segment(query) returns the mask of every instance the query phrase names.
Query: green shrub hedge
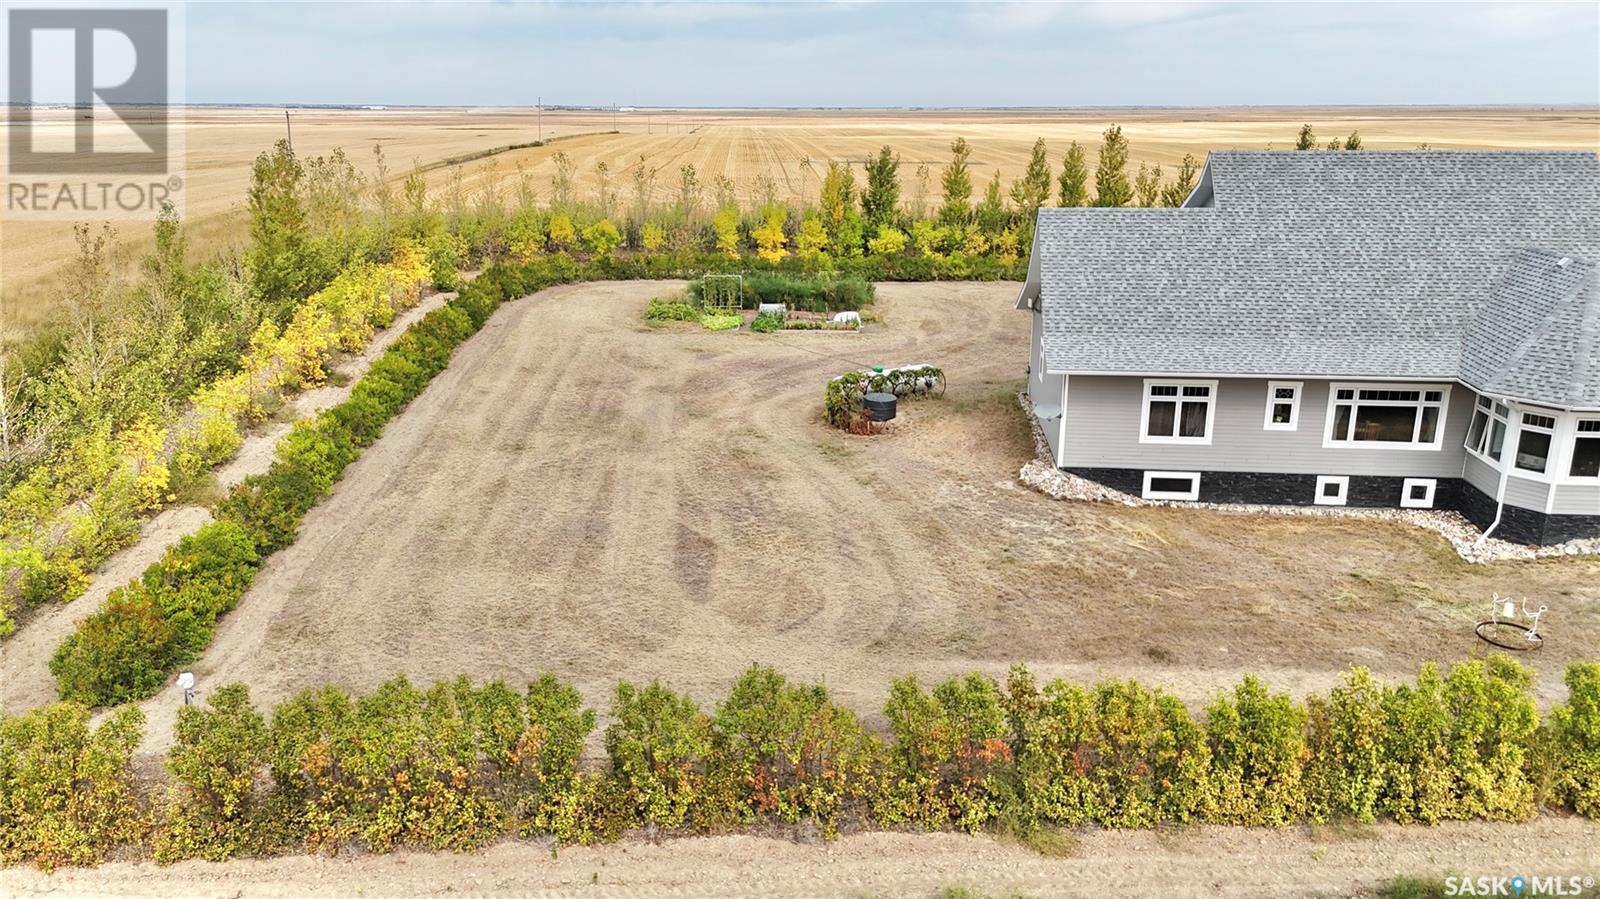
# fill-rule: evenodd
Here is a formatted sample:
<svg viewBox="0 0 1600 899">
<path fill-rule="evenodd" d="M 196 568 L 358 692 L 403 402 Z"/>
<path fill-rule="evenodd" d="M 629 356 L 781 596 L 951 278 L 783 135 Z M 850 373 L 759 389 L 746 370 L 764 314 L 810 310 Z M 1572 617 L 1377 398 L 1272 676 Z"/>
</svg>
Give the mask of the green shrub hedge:
<svg viewBox="0 0 1600 899">
<path fill-rule="evenodd" d="M 94 730 L 86 706 L 69 702 L 0 720 L 0 862 L 94 864 L 119 846 L 151 851 L 160 862 L 297 852 L 388 851 L 401 847 L 468 850 L 506 836 L 552 836 L 565 844 L 609 840 L 640 826 L 661 833 L 698 833 L 781 826 L 813 828 L 822 834 L 873 827 L 1022 831 L 1061 826 L 1147 827 L 1170 822 L 1278 826 L 1309 820 L 1523 820 L 1542 807 L 1600 819 L 1600 663 L 1573 664 L 1565 673 L 1570 697 L 1539 725 L 1533 709 L 1530 673 L 1509 659 L 1461 662 L 1444 675 L 1428 665 L 1413 684 L 1385 685 L 1358 668 L 1329 694 L 1300 703 L 1251 679 L 1214 698 L 1198 720 L 1170 694 L 1117 680 L 1089 688 L 1057 680 L 1042 684 L 1019 666 L 1002 686 L 976 673 L 925 689 L 913 676 L 894 682 L 886 703 L 887 740 L 869 731 L 821 686 L 795 684 L 768 667 L 752 666 L 711 710 L 661 684 L 617 686 L 604 736 L 605 762 L 586 771 L 579 761 L 597 720 L 571 687 L 547 675 L 520 693 L 497 681 L 477 687 L 462 678 L 421 690 L 400 677 L 361 697 L 333 687 L 305 691 L 266 715 L 254 707 L 244 686 L 222 686 L 201 706 L 181 708 L 163 780 L 141 793 L 131 765 L 143 722 L 136 708 L 123 708 Z"/>
<path fill-rule="evenodd" d="M 380 436 L 382 429 L 448 365 L 453 349 L 479 329 L 502 301 L 581 276 L 579 268 L 566 257 L 543 257 L 519 268 L 495 267 L 462 288 L 461 293 L 411 326 L 376 360 L 342 403 L 295 427 L 279 442 L 269 471 L 242 480 L 214 509 L 216 521 L 175 545 L 139 579 L 111 592 L 106 603 L 59 646 L 50 663 L 60 697 L 96 707 L 145 698 L 156 693 L 177 668 L 196 659 L 209 643 L 218 618 L 233 608 L 268 555 L 291 544 L 306 513 L 329 494 L 347 466 Z"/>
</svg>

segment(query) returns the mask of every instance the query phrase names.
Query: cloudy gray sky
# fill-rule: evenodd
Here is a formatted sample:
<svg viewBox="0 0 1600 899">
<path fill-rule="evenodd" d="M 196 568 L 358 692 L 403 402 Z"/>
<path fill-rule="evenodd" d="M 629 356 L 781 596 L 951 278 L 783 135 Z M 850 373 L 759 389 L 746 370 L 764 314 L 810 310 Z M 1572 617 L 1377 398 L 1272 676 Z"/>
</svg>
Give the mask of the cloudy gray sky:
<svg viewBox="0 0 1600 899">
<path fill-rule="evenodd" d="M 1088 106 L 1096 105 L 1600 103 L 1600 1 L 1566 3 L 921 3 L 685 4 L 346 3 L 194 4 L 187 9 L 187 94 L 190 102 L 500 105 L 563 104 L 666 106 Z"/>
</svg>

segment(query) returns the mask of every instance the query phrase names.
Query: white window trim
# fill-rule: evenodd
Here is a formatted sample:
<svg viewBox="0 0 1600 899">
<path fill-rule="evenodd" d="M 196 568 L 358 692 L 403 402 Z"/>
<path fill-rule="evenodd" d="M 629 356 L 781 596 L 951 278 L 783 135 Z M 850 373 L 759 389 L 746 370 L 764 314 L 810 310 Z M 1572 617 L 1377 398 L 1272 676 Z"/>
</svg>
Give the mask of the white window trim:
<svg viewBox="0 0 1600 899">
<path fill-rule="evenodd" d="M 1266 405 L 1264 413 L 1264 430 L 1294 431 L 1298 429 L 1301 403 L 1304 391 L 1302 381 L 1269 381 L 1267 387 Z M 1277 423 L 1273 421 L 1274 406 L 1281 402 L 1276 397 L 1276 391 L 1281 388 L 1292 388 L 1295 396 L 1288 402 L 1291 404 L 1290 419 L 1288 423 Z"/>
<path fill-rule="evenodd" d="M 1563 464 L 1560 480 L 1567 483 L 1583 485 L 1592 485 L 1600 482 L 1600 474 L 1593 476 L 1571 475 L 1572 462 L 1576 455 L 1577 439 L 1600 439 L 1600 432 L 1578 432 L 1578 423 L 1586 421 L 1600 422 L 1600 416 L 1581 414 L 1571 416 L 1571 431 L 1567 441 L 1568 447 Z"/>
<path fill-rule="evenodd" d="M 1346 506 L 1348 501 L 1349 476 L 1317 476 L 1314 497 L 1314 505 L 1337 506 Z M 1324 496 L 1324 487 L 1330 483 L 1340 484 L 1340 493 L 1335 497 Z"/>
<path fill-rule="evenodd" d="M 1511 406 L 1512 418 L 1516 423 L 1515 442 L 1511 442 L 1508 435 L 1508 445 L 1503 453 L 1507 463 L 1505 470 L 1514 477 L 1550 483 L 1560 480 L 1556 473 L 1562 455 L 1558 436 L 1564 428 L 1564 417 L 1558 412 L 1537 408 Z M 1548 435 L 1550 439 L 1544 469 L 1540 471 L 1525 469 L 1516 464 L 1523 433 L 1528 431 Z M 1548 428 L 1527 422 L 1524 417 L 1528 415 L 1554 419 L 1554 425 Z"/>
<path fill-rule="evenodd" d="M 1441 451 L 1446 430 L 1452 385 L 1448 384 L 1413 383 L 1402 384 L 1366 382 L 1334 382 L 1329 384 L 1326 417 L 1323 436 L 1323 447 L 1331 449 L 1418 451 Z M 1358 391 L 1352 405 L 1361 406 L 1359 390 L 1388 390 L 1425 392 L 1434 390 L 1441 392 L 1441 399 L 1437 406 L 1439 415 L 1432 444 L 1373 441 L 1335 440 L 1332 433 L 1335 423 L 1338 391 L 1345 389 Z M 1372 405 L 1393 405 L 1420 408 L 1433 405 L 1425 403 L 1398 403 L 1379 401 L 1366 401 Z"/>
<path fill-rule="evenodd" d="M 1488 418 L 1484 433 L 1485 447 L 1492 434 L 1495 421 L 1503 422 L 1506 426 L 1508 441 L 1512 432 L 1511 421 L 1515 414 L 1510 405 L 1496 400 L 1490 395 L 1490 404 L 1487 410 Z M 1501 463 L 1485 452 L 1481 452 L 1465 441 L 1471 437 L 1471 420 L 1469 417 L 1469 426 L 1464 437 L 1464 447 L 1468 453 L 1498 471 L 1501 471 Z M 1504 405 L 1508 411 L 1507 417 L 1500 417 L 1495 409 Z M 1474 418 L 1479 408 L 1477 397 L 1473 403 L 1472 414 Z M 1502 460 L 1505 454 L 1505 447 L 1502 445 Z"/>
<path fill-rule="evenodd" d="M 1152 500 L 1197 501 L 1199 492 L 1201 474 L 1196 472 L 1151 471 L 1147 469 L 1144 473 L 1142 492 L 1142 498 Z M 1152 481 L 1158 478 L 1187 478 L 1192 480 L 1192 489 L 1183 492 L 1152 491 Z"/>
<path fill-rule="evenodd" d="M 1218 398 L 1218 380 L 1144 379 L 1142 388 L 1141 411 L 1138 434 L 1140 443 L 1211 445 L 1213 436 Z M 1180 395 L 1174 398 L 1180 404 L 1175 419 L 1175 430 L 1181 424 L 1182 387 L 1203 386 L 1211 388 L 1206 403 L 1207 407 L 1205 436 L 1200 438 L 1176 436 L 1149 436 L 1148 431 L 1150 409 L 1152 398 L 1150 392 L 1151 386 L 1178 386 Z"/>
<path fill-rule="evenodd" d="M 1437 479 L 1429 478 L 1404 478 L 1400 503 L 1400 508 L 1417 509 L 1430 509 L 1434 507 L 1434 503 L 1437 485 Z M 1416 500 L 1411 498 L 1412 489 L 1416 486 L 1426 486 L 1426 493 L 1424 499 Z"/>
</svg>

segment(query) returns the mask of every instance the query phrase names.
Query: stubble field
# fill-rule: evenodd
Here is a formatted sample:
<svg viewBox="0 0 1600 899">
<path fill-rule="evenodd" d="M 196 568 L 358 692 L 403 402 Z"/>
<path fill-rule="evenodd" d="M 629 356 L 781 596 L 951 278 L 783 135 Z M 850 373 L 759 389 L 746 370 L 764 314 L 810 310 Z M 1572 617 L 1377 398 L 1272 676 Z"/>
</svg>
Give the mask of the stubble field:
<svg viewBox="0 0 1600 899">
<path fill-rule="evenodd" d="M 721 110 L 601 111 L 461 109 L 293 110 L 292 138 L 299 154 L 316 157 L 342 147 L 366 176 L 375 176 L 372 146 L 383 145 L 392 179 L 401 179 L 414 163 L 429 167 L 430 191 L 438 199 L 456 178 L 470 202 L 488 189 L 510 197 L 523 182 L 548 200 L 557 152 L 574 161 L 576 194 L 592 201 L 601 189 L 600 163 L 607 165 L 606 188 L 620 207 L 632 208 L 637 194 L 630 170 L 641 160 L 656 173 L 648 192 L 652 202 L 665 203 L 675 196 L 679 167 L 691 163 L 708 193 L 717 176 L 731 177 L 745 206 L 762 201 L 770 188 L 780 200 L 813 200 L 829 160 L 858 164 L 885 143 L 901 153 L 905 202 L 917 200 L 916 168 L 926 164 L 930 175 L 923 200 L 931 205 L 939 200 L 938 170 L 948 161 L 950 142 L 959 136 L 971 142 L 974 176 L 986 181 L 997 170 L 1007 182 L 1021 173 L 1035 138 L 1046 138 L 1056 167 L 1069 141 L 1077 140 L 1093 152 L 1106 125 L 1119 122 L 1132 143 L 1131 161 L 1173 165 L 1188 153 L 1201 158 L 1211 149 L 1289 147 L 1301 123 L 1312 122 L 1323 141 L 1358 129 L 1370 149 L 1453 148 L 1600 148 L 1600 112 L 1584 108 L 1283 108 L 1004 110 Z M 286 133 L 282 109 L 198 108 L 187 110 L 182 125 L 187 152 L 185 211 L 196 253 L 225 252 L 245 239 L 244 199 L 253 158 Z M 75 252 L 70 222 L 0 222 L 0 312 L 13 325 L 34 320 L 58 298 L 58 270 Z M 130 257 L 147 246 L 149 228 L 135 223 L 121 229 Z M 497 148 L 530 143 L 542 136 L 547 145 L 480 156 Z"/>
</svg>

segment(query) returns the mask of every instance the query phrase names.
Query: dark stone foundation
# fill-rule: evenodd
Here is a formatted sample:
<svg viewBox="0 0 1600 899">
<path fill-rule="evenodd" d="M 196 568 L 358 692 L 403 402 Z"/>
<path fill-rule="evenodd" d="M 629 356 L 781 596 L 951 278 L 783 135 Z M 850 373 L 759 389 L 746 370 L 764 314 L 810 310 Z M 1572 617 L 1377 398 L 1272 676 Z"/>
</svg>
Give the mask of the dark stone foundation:
<svg viewBox="0 0 1600 899">
<path fill-rule="evenodd" d="M 1201 471 L 1199 502 L 1213 503 L 1277 505 L 1314 505 L 1317 475 L 1246 472 Z M 1553 545 L 1576 539 L 1600 537 L 1600 516 L 1546 514 L 1505 504 L 1494 537 L 1511 542 L 1538 545 Z M 1497 506 L 1494 499 L 1461 478 L 1437 478 L 1433 508 L 1457 511 L 1482 530 L 1495 520 Z M 1345 507 L 1398 508 L 1405 478 L 1350 475 Z M 1137 497 L 1143 490 L 1144 469 L 1094 468 L 1069 467 L 1062 470 Z"/>
</svg>

